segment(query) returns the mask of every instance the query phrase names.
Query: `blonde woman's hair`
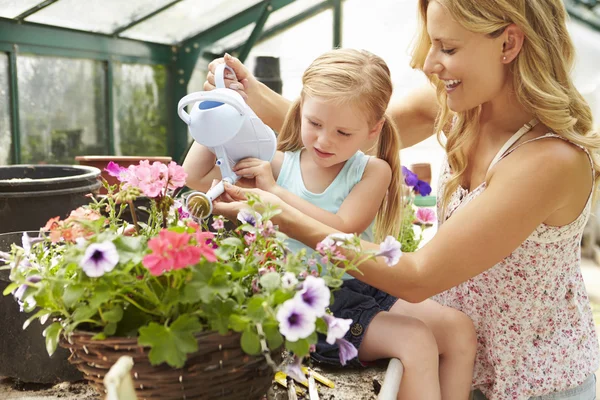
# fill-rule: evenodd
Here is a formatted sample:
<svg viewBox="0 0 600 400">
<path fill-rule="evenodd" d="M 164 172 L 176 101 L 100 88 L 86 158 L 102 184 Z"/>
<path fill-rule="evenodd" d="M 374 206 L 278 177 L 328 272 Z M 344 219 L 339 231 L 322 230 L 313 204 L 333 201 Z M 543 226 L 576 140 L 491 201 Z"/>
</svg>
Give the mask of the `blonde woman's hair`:
<svg viewBox="0 0 600 400">
<path fill-rule="evenodd" d="M 323 98 L 341 105 L 350 104 L 360 106 L 371 128 L 383 119 L 384 123 L 376 145 L 378 157 L 388 162 L 392 171 L 392 178 L 387 194 L 378 211 L 375 222 L 375 239 L 381 241 L 388 235 L 399 237 L 402 221 L 401 167 L 399 154 L 401 146 L 398 132 L 395 124 L 385 113 L 392 94 L 392 84 L 389 70 L 385 62 L 379 57 L 366 51 L 347 49 L 334 49 L 316 58 L 304 73 L 302 78 L 303 88 L 300 96 L 293 104 L 287 115 L 278 139 L 280 151 L 297 151 L 303 147 L 301 136 L 301 112 L 303 101 L 307 96 Z"/>
<path fill-rule="evenodd" d="M 542 123 L 554 132 L 571 141 L 586 148 L 592 156 L 595 170 L 595 188 L 597 188 L 600 176 L 600 163 L 598 152 L 600 145 L 600 137 L 592 126 L 592 114 L 590 108 L 571 80 L 570 74 L 574 59 L 574 47 L 566 27 L 566 12 L 562 0 L 436 0 L 448 10 L 453 19 L 466 29 L 472 32 L 484 34 L 491 38 L 499 37 L 510 24 L 516 24 L 524 33 L 525 39 L 520 53 L 510 66 L 514 89 L 519 102 Z M 436 87 L 441 109 L 436 122 L 436 130 L 440 143 L 442 132 L 446 133 L 446 150 L 453 173 L 444 190 L 442 203 L 446 208 L 450 196 L 457 188 L 469 163 L 465 152 L 473 143 L 479 130 L 480 106 L 464 112 L 453 113 L 448 109 L 445 85 L 432 74 L 429 79 Z M 413 51 L 411 66 L 422 70 L 432 44 L 428 35 L 426 25 L 429 0 L 419 0 L 419 10 L 421 26 Z"/>
</svg>

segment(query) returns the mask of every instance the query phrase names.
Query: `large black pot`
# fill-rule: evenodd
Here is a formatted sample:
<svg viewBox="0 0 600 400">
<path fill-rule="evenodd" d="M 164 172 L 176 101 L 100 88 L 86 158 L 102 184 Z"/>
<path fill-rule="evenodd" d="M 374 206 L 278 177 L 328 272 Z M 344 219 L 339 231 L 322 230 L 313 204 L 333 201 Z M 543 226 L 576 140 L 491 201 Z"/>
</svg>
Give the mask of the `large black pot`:
<svg viewBox="0 0 600 400">
<path fill-rule="evenodd" d="M 25 331 L 21 328 L 31 314 L 26 314 L 20 311 L 20 307 L 12 295 L 2 296 L 4 290 L 10 282 L 8 278 L 8 271 L 0 271 L 0 376 L 16 378 L 24 382 L 51 383 L 80 380 L 84 377 L 76 368 L 67 361 L 70 354 L 66 349 L 59 347 L 52 357 L 48 356 L 45 345 L 45 338 L 41 335 L 48 323 L 44 327 L 37 321 L 32 322 Z M 23 232 L 0 233 L 0 251 L 9 252 L 12 242 L 21 245 Z M 32 237 L 38 236 L 38 232 L 26 232 Z"/>
<path fill-rule="evenodd" d="M 80 206 L 90 202 L 89 193 L 97 192 L 101 185 L 98 179 L 101 171 L 94 167 L 75 165 L 13 165 L 11 166 L 0 166 L 0 233 L 35 230 L 45 225 L 48 219 L 59 216 L 63 219 L 67 217 L 70 212 Z"/>
</svg>

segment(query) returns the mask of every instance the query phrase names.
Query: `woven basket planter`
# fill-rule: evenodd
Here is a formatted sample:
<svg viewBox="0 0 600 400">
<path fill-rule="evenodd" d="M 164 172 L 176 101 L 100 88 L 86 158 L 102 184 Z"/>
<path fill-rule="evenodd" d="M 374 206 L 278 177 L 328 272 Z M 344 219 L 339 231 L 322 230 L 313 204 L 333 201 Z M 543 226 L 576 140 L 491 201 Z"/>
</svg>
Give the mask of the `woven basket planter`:
<svg viewBox="0 0 600 400">
<path fill-rule="evenodd" d="M 126 355 L 133 358 L 134 363 L 131 373 L 138 399 L 208 399 L 255 400 L 261 398 L 267 391 L 275 374 L 263 356 L 249 356 L 240 348 L 240 334 L 233 333 L 223 336 L 215 332 L 208 332 L 197 335 L 198 351 L 190 354 L 183 368 L 175 369 L 164 363 L 156 366 L 151 365 L 147 356 L 149 349 L 138 345 L 137 338 L 111 337 L 104 340 L 92 340 L 92 333 L 75 332 L 69 337 L 69 341 L 63 340 L 61 346 L 68 348 L 72 354 L 69 360 L 83 373 L 85 378 L 104 395 L 103 378 L 111 366 L 122 356 Z M 281 362 L 281 353 L 277 351 L 271 355 L 276 363 Z"/>
</svg>

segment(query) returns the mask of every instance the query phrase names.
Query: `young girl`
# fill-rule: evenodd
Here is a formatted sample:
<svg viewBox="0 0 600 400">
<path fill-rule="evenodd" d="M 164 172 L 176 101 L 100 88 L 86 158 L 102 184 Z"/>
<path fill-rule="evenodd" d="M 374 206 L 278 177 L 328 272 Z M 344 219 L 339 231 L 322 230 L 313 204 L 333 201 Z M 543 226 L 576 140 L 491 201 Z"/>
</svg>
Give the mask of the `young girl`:
<svg viewBox="0 0 600 400">
<path fill-rule="evenodd" d="M 385 114 L 392 91 L 390 73 L 383 59 L 364 51 L 338 49 L 323 54 L 310 65 L 303 75 L 303 88 L 300 98 L 293 103 L 279 134 L 279 150 L 271 163 L 255 159 L 241 160 L 233 170 L 246 179 L 245 183 L 273 193 L 300 211 L 342 232 L 370 234 L 370 226 L 375 219 L 375 240 L 382 241 L 387 235 L 398 236 L 401 222 L 401 169 L 399 157 L 400 142 L 395 125 Z M 421 321 L 401 314 L 394 306 L 397 299 L 348 275 L 341 289 L 335 293 L 335 300 L 330 309 L 336 317 L 352 319 L 351 328 L 345 338 L 357 348 L 360 362 L 393 357 L 400 358 L 405 368 L 399 399 L 466 399 L 469 393 L 476 345 L 472 323 L 463 313 L 444 307 L 438 316 L 442 325 L 446 323 L 452 345 L 443 356 L 443 361 L 440 365 L 438 347 L 430 329 Z M 321 362 L 339 364 L 339 348 L 320 339 L 314 358 Z M 219 173 L 215 170 L 198 180 L 197 188 L 205 190 Z M 359 150 L 376 141 L 377 157 L 369 157 Z M 188 162 L 193 153 L 184 162 L 190 184 L 198 173 Z M 299 242 L 290 239 L 290 249 L 295 250 L 306 247 Z M 355 358 L 351 363 L 361 365 Z M 214 163 L 214 155 L 209 160 Z"/>
</svg>

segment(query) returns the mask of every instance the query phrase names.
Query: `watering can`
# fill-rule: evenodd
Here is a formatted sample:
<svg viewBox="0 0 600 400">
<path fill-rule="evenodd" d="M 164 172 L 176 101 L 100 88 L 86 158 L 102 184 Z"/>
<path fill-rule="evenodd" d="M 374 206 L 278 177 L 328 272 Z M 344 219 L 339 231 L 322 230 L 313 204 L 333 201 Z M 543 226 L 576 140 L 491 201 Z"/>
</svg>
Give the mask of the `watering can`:
<svg viewBox="0 0 600 400">
<path fill-rule="evenodd" d="M 188 126 L 190 134 L 195 141 L 206 147 L 216 155 L 216 165 L 220 168 L 222 180 L 206 193 L 198 192 L 191 192 L 186 199 L 186 207 L 192 216 L 199 219 L 208 217 L 212 212 L 212 202 L 224 192 L 224 181 L 233 184 L 240 178 L 232 170 L 233 166 L 242 159 L 249 158 L 255 158 L 270 162 L 275 154 L 276 150 L 276 137 L 272 129 L 263 123 L 246 103 L 240 94 L 233 90 L 225 87 L 224 78 L 225 67 L 235 76 L 234 70 L 224 64 L 219 64 L 215 71 L 215 77 L 216 89 L 188 94 L 179 101 L 178 108 L 178 115 Z M 194 104 L 189 115 L 184 108 L 190 104 Z"/>
</svg>

